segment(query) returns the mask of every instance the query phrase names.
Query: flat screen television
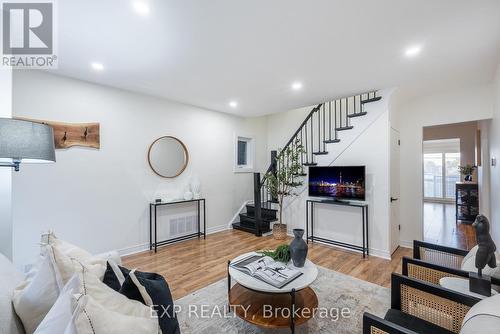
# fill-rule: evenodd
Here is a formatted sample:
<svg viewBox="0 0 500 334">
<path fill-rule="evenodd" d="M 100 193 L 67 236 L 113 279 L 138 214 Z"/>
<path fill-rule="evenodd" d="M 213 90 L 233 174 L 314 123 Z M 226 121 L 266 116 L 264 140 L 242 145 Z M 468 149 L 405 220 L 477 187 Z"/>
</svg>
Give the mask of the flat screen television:
<svg viewBox="0 0 500 334">
<path fill-rule="evenodd" d="M 327 197 L 340 200 L 365 200 L 365 166 L 329 166 L 327 167 L 310 167 L 308 172 L 309 180 L 308 186 L 309 196 L 314 197 Z"/>
</svg>

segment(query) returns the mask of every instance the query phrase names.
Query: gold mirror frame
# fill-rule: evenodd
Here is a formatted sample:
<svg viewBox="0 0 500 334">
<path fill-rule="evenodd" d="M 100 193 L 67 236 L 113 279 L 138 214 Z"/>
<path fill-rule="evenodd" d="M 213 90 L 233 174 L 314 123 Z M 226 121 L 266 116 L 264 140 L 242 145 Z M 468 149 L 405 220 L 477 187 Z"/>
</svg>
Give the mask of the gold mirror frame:
<svg viewBox="0 0 500 334">
<path fill-rule="evenodd" d="M 152 171 L 157 175 L 163 178 L 174 178 L 178 176 L 183 173 L 187 166 L 189 161 L 189 153 L 187 148 L 185 144 L 179 139 L 173 136 L 162 136 L 153 141 L 150 145 L 148 151 L 148 163 Z M 177 174 L 172 176 L 165 176 L 159 173 L 159 172 L 155 170 L 151 162 L 151 151 L 153 146 L 159 141 L 164 138 L 168 138 L 176 140 L 182 147 L 184 151 L 185 156 L 185 160 L 184 164 Z"/>
</svg>

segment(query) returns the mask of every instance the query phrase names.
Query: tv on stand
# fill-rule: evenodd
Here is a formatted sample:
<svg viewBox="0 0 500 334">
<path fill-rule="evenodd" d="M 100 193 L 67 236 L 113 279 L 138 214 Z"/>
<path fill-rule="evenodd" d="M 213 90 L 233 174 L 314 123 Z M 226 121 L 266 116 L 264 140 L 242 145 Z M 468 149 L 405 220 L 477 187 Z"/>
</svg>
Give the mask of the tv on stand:
<svg viewBox="0 0 500 334">
<path fill-rule="evenodd" d="M 365 201 L 365 166 L 328 166 L 326 167 L 309 167 L 309 178 L 308 189 L 310 197 L 320 197 L 331 201 L 347 202 L 352 200 Z"/>
</svg>

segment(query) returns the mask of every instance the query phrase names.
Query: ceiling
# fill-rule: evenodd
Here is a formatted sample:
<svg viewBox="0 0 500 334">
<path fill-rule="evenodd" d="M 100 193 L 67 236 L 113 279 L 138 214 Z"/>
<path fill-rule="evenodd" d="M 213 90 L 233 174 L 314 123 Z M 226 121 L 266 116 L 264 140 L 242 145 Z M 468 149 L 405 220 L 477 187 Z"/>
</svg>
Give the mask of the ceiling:
<svg viewBox="0 0 500 334">
<path fill-rule="evenodd" d="M 59 68 L 53 73 L 165 98 L 205 108 L 246 116 L 258 116 L 314 104 L 337 97 L 372 89 L 399 87 L 410 96 L 426 93 L 461 83 L 479 83 L 491 81 L 500 56 L 500 0 L 443 0 L 439 1 L 405 0 L 312 0 L 143 0 L 151 8 L 148 15 L 138 15 L 132 5 L 135 0 L 72 0 L 58 2 L 58 46 Z M 411 45 L 422 45 L 422 54 L 410 59 L 404 56 L 404 50 Z M 94 71 L 90 65 L 93 61 L 104 64 L 104 71 Z M 304 84 L 300 91 L 292 91 L 291 85 L 296 80 Z M 229 107 L 229 101 L 238 101 L 238 108 Z"/>
</svg>

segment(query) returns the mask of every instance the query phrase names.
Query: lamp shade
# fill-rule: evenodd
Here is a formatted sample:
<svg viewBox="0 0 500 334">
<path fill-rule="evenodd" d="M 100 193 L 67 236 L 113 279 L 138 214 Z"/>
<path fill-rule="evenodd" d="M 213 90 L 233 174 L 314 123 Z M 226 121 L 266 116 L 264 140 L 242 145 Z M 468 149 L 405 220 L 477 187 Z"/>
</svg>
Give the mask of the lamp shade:
<svg viewBox="0 0 500 334">
<path fill-rule="evenodd" d="M 0 118 L 0 161 L 4 162 L 37 163 L 42 163 L 55 162 L 55 154 L 53 130 L 49 125 L 26 121 L 7 118 Z"/>
</svg>

